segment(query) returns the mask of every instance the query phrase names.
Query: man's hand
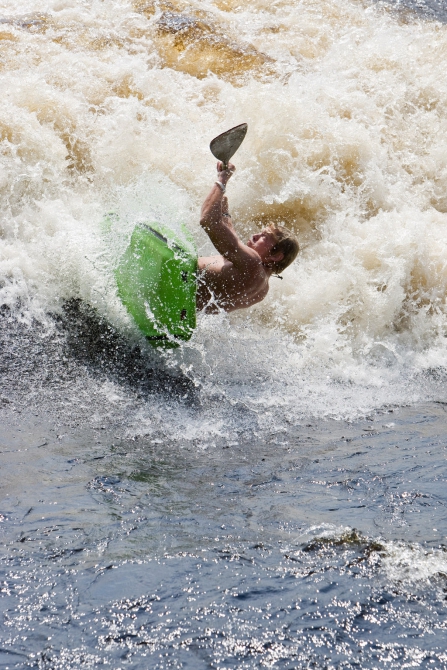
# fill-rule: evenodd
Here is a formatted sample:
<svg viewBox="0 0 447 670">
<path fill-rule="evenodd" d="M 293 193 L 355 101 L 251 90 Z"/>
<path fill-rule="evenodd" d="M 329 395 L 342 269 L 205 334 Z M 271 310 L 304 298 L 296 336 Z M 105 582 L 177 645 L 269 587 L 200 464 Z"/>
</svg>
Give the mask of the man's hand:
<svg viewBox="0 0 447 670">
<path fill-rule="evenodd" d="M 223 163 L 220 161 L 217 162 L 218 181 L 225 186 L 232 175 L 236 169 L 232 163 L 229 163 L 226 170 L 223 169 Z"/>
</svg>

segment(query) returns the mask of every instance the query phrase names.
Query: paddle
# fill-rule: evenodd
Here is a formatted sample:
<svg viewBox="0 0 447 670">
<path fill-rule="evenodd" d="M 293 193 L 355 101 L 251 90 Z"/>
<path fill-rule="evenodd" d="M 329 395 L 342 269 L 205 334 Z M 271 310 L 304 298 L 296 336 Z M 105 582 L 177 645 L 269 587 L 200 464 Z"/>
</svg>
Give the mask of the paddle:
<svg viewBox="0 0 447 670">
<path fill-rule="evenodd" d="M 223 163 L 223 169 L 226 170 L 230 159 L 237 151 L 244 139 L 247 132 L 248 126 L 246 122 L 226 131 L 213 139 L 210 144 L 210 150 L 215 157 Z"/>
</svg>

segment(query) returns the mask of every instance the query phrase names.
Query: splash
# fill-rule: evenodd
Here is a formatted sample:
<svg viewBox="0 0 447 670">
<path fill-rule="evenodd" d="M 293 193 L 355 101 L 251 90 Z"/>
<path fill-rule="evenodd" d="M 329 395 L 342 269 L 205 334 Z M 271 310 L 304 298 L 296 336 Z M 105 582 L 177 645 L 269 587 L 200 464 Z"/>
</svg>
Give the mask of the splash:
<svg viewBox="0 0 447 670">
<path fill-rule="evenodd" d="M 60 312 L 65 301 L 78 298 L 96 307 L 118 329 L 131 334 L 132 326 L 116 295 L 112 270 L 127 242 L 134 220 L 143 216 L 186 221 L 203 254 L 212 250 L 197 221 L 200 204 L 213 180 L 213 161 L 208 150 L 209 139 L 228 127 L 247 120 L 250 131 L 238 154 L 238 169 L 228 192 L 237 227 L 244 237 L 269 220 L 283 222 L 298 233 L 303 250 L 297 262 L 272 289 L 267 299 L 247 315 L 201 318 L 194 340 L 177 355 L 174 365 L 194 370 L 198 381 L 209 380 L 210 370 L 232 388 L 240 382 L 240 369 L 253 381 L 264 374 L 279 388 L 292 379 L 319 395 L 326 383 L 346 389 L 320 406 L 346 407 L 359 395 L 348 388 L 370 388 L 360 407 L 437 395 L 413 380 L 447 364 L 447 276 L 445 232 L 447 221 L 447 150 L 440 139 L 446 135 L 447 88 L 444 75 L 447 26 L 409 14 L 404 19 L 387 7 L 337 0 L 297 3 L 255 1 L 248 8 L 230 0 L 198 2 L 118 2 L 112 9 L 102 3 L 52 0 L 43 14 L 38 2 L 27 0 L 14 7 L 0 3 L 1 75 L 0 128 L 2 217 L 0 231 L 0 299 L 19 319 L 52 324 L 48 314 Z M 123 213 L 111 235 L 104 235 L 103 215 L 112 209 Z M 253 346 L 260 352 L 264 373 L 253 362 Z M 222 354 L 234 336 L 236 344 L 230 357 Z"/>
</svg>

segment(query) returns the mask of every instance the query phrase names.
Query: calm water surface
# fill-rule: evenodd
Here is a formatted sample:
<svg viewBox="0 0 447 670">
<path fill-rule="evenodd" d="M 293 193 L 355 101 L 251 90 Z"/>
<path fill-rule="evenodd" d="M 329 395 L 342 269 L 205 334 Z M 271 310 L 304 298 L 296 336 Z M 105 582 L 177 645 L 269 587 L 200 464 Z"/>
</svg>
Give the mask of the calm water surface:
<svg viewBox="0 0 447 670">
<path fill-rule="evenodd" d="M 204 426 L 230 402 L 188 387 L 187 379 L 168 378 L 161 369 L 151 391 L 146 378 L 113 362 L 105 372 L 81 363 L 62 335 L 35 346 L 34 357 L 18 360 L 4 395 L 0 439 L 2 482 L 1 667 L 71 668 L 88 667 L 140 668 L 275 667 L 358 668 L 447 667 L 444 639 L 447 625 L 447 503 L 446 499 L 447 403 L 441 402 L 377 409 L 358 421 L 310 419 L 260 431 L 248 407 L 227 406 L 228 415 L 239 430 L 237 436 L 215 435 L 212 440 L 188 438 L 186 425 Z M 125 436 L 130 424 L 126 409 L 112 396 L 124 394 L 133 412 L 163 407 L 158 434 Z M 51 349 L 52 369 L 37 398 L 29 393 L 29 380 L 17 383 L 31 367 L 39 377 L 41 355 Z M 3 338 L 4 351 L 17 343 L 30 352 L 34 348 L 28 333 L 15 328 L 13 338 Z M 183 436 L 169 441 L 170 419 L 184 421 Z M 111 414 L 97 387 L 105 387 L 116 411 Z M 83 391 L 90 398 L 89 406 L 79 401 Z M 56 401 L 51 398 L 57 371 Z"/>
</svg>

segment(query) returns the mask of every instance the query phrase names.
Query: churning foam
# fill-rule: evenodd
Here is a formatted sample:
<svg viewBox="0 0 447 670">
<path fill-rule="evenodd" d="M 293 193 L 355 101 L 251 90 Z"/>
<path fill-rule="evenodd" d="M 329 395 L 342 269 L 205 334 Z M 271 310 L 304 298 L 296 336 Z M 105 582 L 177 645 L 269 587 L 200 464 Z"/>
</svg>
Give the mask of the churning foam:
<svg viewBox="0 0 447 670">
<path fill-rule="evenodd" d="M 175 356 L 177 364 L 210 381 L 210 372 L 228 389 L 268 378 L 270 387 L 261 403 L 291 384 L 290 404 L 302 388 L 304 411 L 352 413 L 385 402 L 407 402 L 438 393 L 410 380 L 421 371 L 447 365 L 447 137 L 446 26 L 409 17 L 404 23 L 384 8 L 342 0 L 319 0 L 304 2 L 255 0 L 247 8 L 235 0 L 154 2 L 147 0 L 113 3 L 49 0 L 44 14 L 38 1 L 24 0 L 13 6 L 0 1 L 1 79 L 0 122 L 1 160 L 0 297 L 21 319 L 45 321 L 69 297 L 79 297 L 91 303 L 123 330 L 133 328 L 116 295 L 111 269 L 127 243 L 134 222 L 143 216 L 172 222 L 186 220 L 202 252 L 211 250 L 205 235 L 198 228 L 198 209 L 213 180 L 214 163 L 207 146 L 211 138 L 226 128 L 246 120 L 250 131 L 236 157 L 237 171 L 228 190 L 231 210 L 243 236 L 269 220 L 281 221 L 298 232 L 303 252 L 281 281 L 273 280 L 269 297 L 249 314 L 201 318 L 193 341 Z M 110 209 L 121 212 L 121 223 L 105 233 L 101 218 Z M 328 384 L 342 389 L 316 404 Z"/>
</svg>

